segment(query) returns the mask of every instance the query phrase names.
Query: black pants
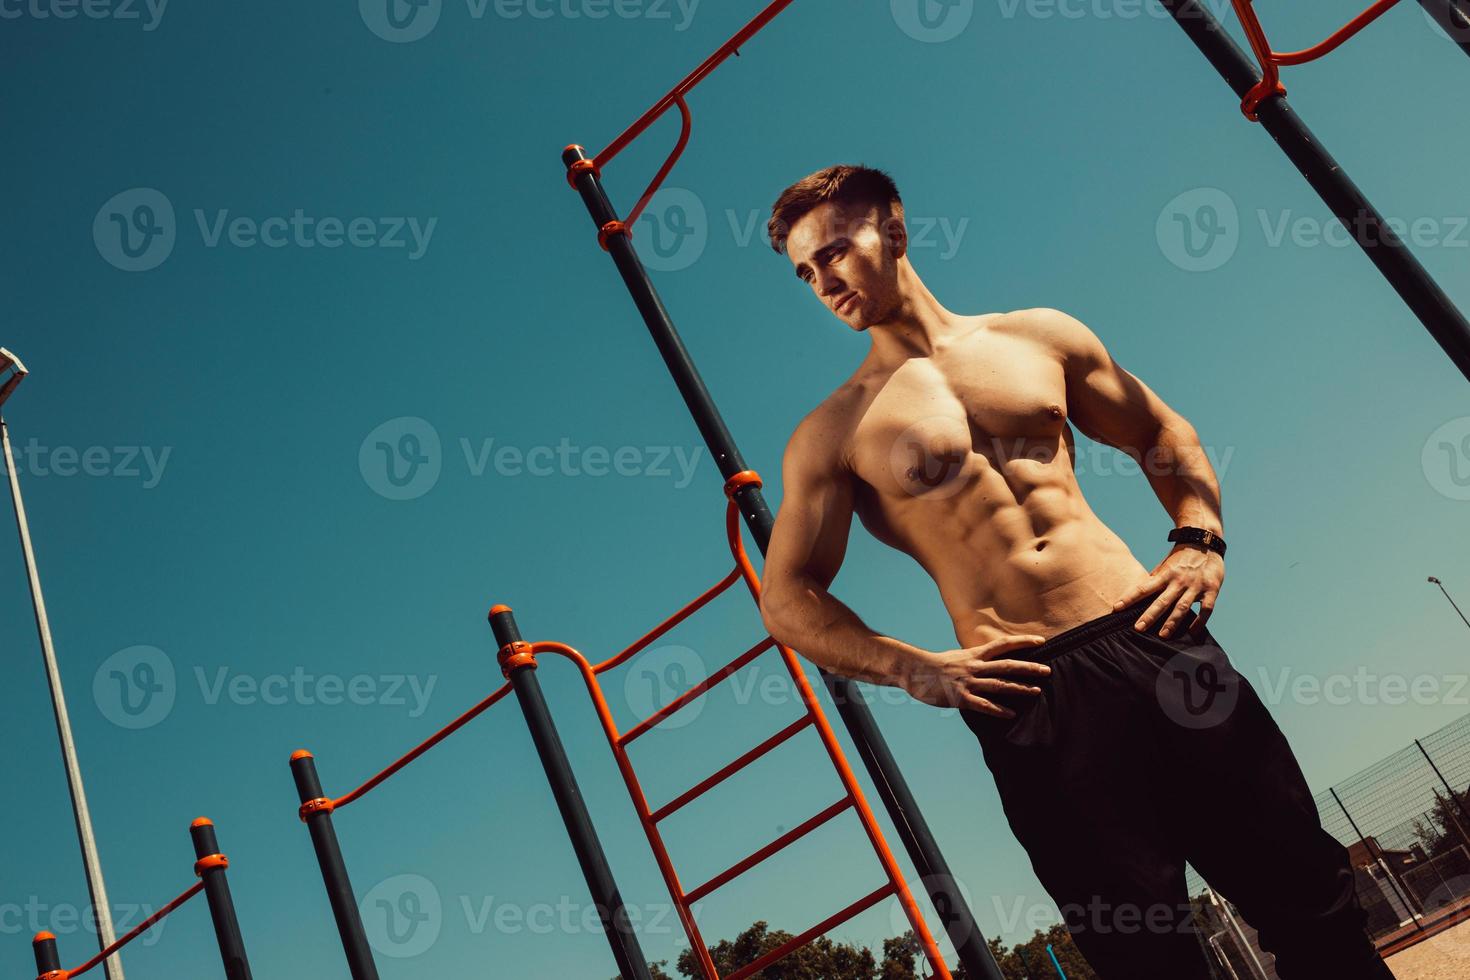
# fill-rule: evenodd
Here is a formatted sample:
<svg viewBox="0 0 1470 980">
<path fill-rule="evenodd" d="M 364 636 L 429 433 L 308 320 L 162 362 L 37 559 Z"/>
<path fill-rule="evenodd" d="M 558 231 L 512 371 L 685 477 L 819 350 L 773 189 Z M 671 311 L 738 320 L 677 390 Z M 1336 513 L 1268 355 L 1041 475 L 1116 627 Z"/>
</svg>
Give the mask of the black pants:
<svg viewBox="0 0 1470 980">
<path fill-rule="evenodd" d="M 1013 720 L 962 710 L 980 743 L 1011 827 L 1085 957 L 1104 980 L 1193 980 L 1210 977 L 1190 913 L 1183 865 L 1188 862 L 1258 930 L 1260 944 L 1275 955 L 1282 980 L 1392 980 L 1367 935 L 1345 847 L 1323 829 L 1310 793 L 1289 745 L 1251 685 L 1235 670 L 1206 628 L 1197 638 L 1182 630 L 1160 639 L 1156 622 L 1145 634 L 1132 627 L 1151 599 L 1060 633 L 1039 647 L 1002 655 L 1048 663 L 1053 673 L 1037 682 L 1042 694 L 992 698 L 1018 712 Z"/>
</svg>

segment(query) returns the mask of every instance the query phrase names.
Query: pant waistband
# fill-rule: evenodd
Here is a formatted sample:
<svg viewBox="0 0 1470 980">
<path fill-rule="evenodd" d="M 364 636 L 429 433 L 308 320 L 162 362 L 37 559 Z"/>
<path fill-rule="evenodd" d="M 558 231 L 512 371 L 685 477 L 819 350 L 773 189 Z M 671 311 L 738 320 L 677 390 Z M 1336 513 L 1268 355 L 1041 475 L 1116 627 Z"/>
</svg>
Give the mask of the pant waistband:
<svg viewBox="0 0 1470 980">
<path fill-rule="evenodd" d="M 1082 623 L 1047 639 L 1044 643 L 1036 647 L 1009 652 L 1004 656 L 1014 659 L 1045 660 L 1075 648 L 1101 636 L 1123 629 L 1133 630 L 1133 625 L 1144 611 L 1156 600 L 1160 592 L 1143 598 L 1123 609 Z M 1155 634 L 1167 617 L 1163 615 L 1145 631 L 1150 634 Z"/>
</svg>

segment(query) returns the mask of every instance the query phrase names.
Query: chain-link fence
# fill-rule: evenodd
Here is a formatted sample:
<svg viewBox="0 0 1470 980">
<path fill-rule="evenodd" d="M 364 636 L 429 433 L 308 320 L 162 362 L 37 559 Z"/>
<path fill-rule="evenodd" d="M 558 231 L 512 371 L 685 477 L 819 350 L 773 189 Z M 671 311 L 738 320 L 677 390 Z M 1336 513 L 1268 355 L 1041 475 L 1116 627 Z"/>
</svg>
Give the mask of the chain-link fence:
<svg viewBox="0 0 1470 980">
<path fill-rule="evenodd" d="M 1367 912 L 1370 932 L 1382 948 L 1408 943 L 1470 915 L 1470 718 L 1469 714 L 1399 750 L 1314 797 L 1323 826 L 1348 848 L 1357 881 L 1359 900 Z M 1208 950 L 1221 980 L 1276 980 L 1271 960 L 1256 944 L 1254 931 L 1222 897 L 1210 892 L 1202 878 L 1189 868 L 1189 883 Z"/>
</svg>

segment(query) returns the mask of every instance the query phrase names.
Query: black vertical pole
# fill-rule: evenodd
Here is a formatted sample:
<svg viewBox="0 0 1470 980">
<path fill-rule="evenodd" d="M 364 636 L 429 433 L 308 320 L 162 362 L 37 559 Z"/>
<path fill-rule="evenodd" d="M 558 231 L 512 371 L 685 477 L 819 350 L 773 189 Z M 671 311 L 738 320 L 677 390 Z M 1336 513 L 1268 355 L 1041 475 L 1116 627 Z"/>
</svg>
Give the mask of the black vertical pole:
<svg viewBox="0 0 1470 980">
<path fill-rule="evenodd" d="M 1450 785 L 1423 746 L 1420 740 L 1416 738 L 1414 743 L 1424 757 L 1435 774 L 1443 785 L 1462 816 L 1466 818 L 1467 823 L 1470 823 L 1470 813 L 1467 813 L 1460 796 Z"/>
<path fill-rule="evenodd" d="M 1257 112 L 1260 122 L 1353 237 L 1462 373 L 1470 380 L 1470 325 L 1461 313 L 1282 96 L 1270 96 L 1261 103 Z M 1242 99 L 1260 79 L 1260 72 L 1206 7 L 1193 0 L 1159 0 L 1227 83 Z"/>
<path fill-rule="evenodd" d="M 201 863 L 196 866 L 203 884 L 224 967 L 226 980 L 253 980 L 246 954 L 235 908 L 226 876 L 226 863 L 217 859 L 221 857 L 213 823 L 206 818 L 201 817 L 192 822 L 190 830 L 196 858 Z"/>
<path fill-rule="evenodd" d="M 59 973 L 61 967 L 56 942 L 56 938 L 52 933 L 44 931 L 37 934 L 33 940 L 33 951 L 39 980 L 45 980 L 50 975 Z"/>
<path fill-rule="evenodd" d="M 502 671 L 511 682 L 526 719 L 576 855 L 591 892 L 602 929 L 608 939 L 623 980 L 651 980 L 651 975 L 610 867 L 536 676 L 536 662 L 527 650 L 522 656 L 505 654 L 507 646 L 523 643 L 511 609 L 503 604 L 492 607 L 488 618 L 501 654 Z"/>
<path fill-rule="evenodd" d="M 328 806 L 316 806 L 307 812 L 304 818 L 309 830 L 353 980 L 379 980 L 379 976 L 366 936 L 357 902 L 350 882 Z M 291 769 L 302 806 L 325 799 L 312 754 L 305 750 L 299 750 L 291 756 Z"/>
<path fill-rule="evenodd" d="M 1425 10 L 1463 52 L 1470 56 L 1470 0 L 1420 0 L 1421 5 Z"/>
<path fill-rule="evenodd" d="M 1389 883 L 1404 905 L 1416 927 L 1422 931 L 1424 927 L 1419 921 L 1421 913 L 1415 911 L 1415 903 L 1401 889 L 1394 871 L 1383 862 L 1381 856 L 1372 852 L 1377 846 L 1376 841 L 1369 845 L 1369 840 L 1363 833 L 1334 788 L 1329 787 L 1329 791 L 1348 821 L 1360 841 L 1369 846 L 1370 854 L 1388 877 Z"/>
<path fill-rule="evenodd" d="M 968 975 L 974 980 L 1004 980 L 1002 975 L 917 804 L 868 707 L 852 679 L 820 670 L 822 677 L 910 857 Z M 626 233 L 606 235 L 610 253 L 724 480 L 748 468 Z M 735 501 L 762 555 L 767 551 L 773 519 L 758 485 L 748 483 L 734 494 Z M 589 167 L 576 175 L 573 182 L 598 229 L 618 219 L 597 175 Z M 562 153 L 566 167 L 586 158 L 581 147 L 572 145 Z"/>
</svg>

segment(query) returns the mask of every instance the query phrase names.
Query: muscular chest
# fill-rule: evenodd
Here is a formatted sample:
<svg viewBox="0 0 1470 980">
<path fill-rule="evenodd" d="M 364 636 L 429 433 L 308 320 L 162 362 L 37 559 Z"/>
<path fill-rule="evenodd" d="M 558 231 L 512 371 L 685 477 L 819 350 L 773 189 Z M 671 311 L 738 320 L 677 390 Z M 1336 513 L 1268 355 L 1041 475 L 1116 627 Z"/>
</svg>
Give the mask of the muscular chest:
<svg viewBox="0 0 1470 980">
<path fill-rule="evenodd" d="M 853 433 L 848 456 L 858 476 L 881 496 L 915 497 L 952 495 L 989 467 L 999 470 L 1051 463 L 1059 451 L 1065 451 L 1068 437 L 1065 379 L 1060 362 L 1035 345 L 1014 338 L 992 337 L 949 350 L 938 356 L 908 360 L 881 383 Z"/>
</svg>

